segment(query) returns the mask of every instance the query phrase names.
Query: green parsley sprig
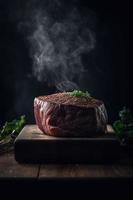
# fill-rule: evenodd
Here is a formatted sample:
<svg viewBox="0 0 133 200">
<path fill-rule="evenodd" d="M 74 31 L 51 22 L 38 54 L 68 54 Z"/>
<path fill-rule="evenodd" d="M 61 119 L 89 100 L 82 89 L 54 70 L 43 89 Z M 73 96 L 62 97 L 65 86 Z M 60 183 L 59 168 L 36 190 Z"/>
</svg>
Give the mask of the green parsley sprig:
<svg viewBox="0 0 133 200">
<path fill-rule="evenodd" d="M 15 135 L 19 134 L 19 133 L 25 124 L 26 123 L 26 119 L 25 115 L 20 116 L 18 119 L 15 119 L 9 122 L 5 122 L 4 126 L 2 128 L 1 126 L 0 133 L 0 140 L 1 140 L 7 137 L 7 136 L 13 134 L 17 134 Z"/>
<path fill-rule="evenodd" d="M 119 113 L 119 119 L 113 123 L 113 127 L 115 131 L 116 134 L 120 139 L 121 140 L 127 143 L 127 141 L 131 140 L 129 141 L 133 140 L 133 117 L 130 111 L 131 110 L 125 107 L 123 107 L 123 108 Z"/>
<path fill-rule="evenodd" d="M 71 92 L 67 92 L 69 93 L 69 95 L 77 97 L 90 97 L 90 93 L 88 91 L 84 92 L 80 90 L 75 90 Z"/>
</svg>

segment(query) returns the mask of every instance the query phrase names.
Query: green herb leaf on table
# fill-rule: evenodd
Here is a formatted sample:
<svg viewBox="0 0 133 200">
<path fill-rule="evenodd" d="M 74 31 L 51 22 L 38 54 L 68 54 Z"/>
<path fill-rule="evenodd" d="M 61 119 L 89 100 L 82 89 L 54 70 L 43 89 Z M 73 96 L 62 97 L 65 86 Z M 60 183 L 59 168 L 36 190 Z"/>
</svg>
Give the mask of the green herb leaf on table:
<svg viewBox="0 0 133 200">
<path fill-rule="evenodd" d="M 123 107 L 123 109 L 119 112 L 119 116 L 121 120 L 124 124 L 128 124 L 133 123 L 133 116 L 131 114 L 130 109 L 129 109 L 125 107 Z"/>
<path fill-rule="evenodd" d="M 124 126 L 126 125 L 122 123 L 121 120 L 118 120 L 114 122 L 113 126 L 115 130 L 117 136 L 121 139 L 124 137 L 124 131 L 126 126 Z"/>
<path fill-rule="evenodd" d="M 123 107 L 123 108 L 119 113 L 119 120 L 118 120 L 113 123 L 113 127 L 117 136 L 123 141 L 123 139 L 125 143 L 126 142 L 130 140 L 130 141 L 133 140 L 133 117 L 130 111 L 131 110 L 125 107 Z"/>
<path fill-rule="evenodd" d="M 15 119 L 9 122 L 5 122 L 4 126 L 1 128 L 0 133 L 0 140 L 2 140 L 6 138 L 6 137 L 10 135 L 14 132 L 17 134 L 15 135 L 19 134 L 19 133 L 23 127 L 25 125 L 26 121 L 25 115 L 20 116 L 18 119 Z"/>
</svg>

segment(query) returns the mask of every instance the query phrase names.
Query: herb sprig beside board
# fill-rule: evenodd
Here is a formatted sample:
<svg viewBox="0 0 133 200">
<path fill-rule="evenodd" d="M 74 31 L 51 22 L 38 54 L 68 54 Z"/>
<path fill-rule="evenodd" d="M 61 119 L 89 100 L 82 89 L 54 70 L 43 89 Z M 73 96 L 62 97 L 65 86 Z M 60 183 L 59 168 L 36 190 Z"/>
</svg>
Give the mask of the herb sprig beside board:
<svg viewBox="0 0 133 200">
<path fill-rule="evenodd" d="M 113 123 L 113 127 L 117 136 L 119 137 L 122 142 L 127 143 L 130 141 L 133 141 L 133 117 L 131 113 L 130 109 L 129 109 L 125 107 L 123 107 L 123 108 L 119 113 L 119 120 L 118 120 Z"/>
<path fill-rule="evenodd" d="M 2 128 L 1 126 L 0 133 L 0 140 L 7 139 L 5 138 L 9 136 L 9 135 L 13 136 L 14 134 L 14 137 L 17 136 L 25 124 L 26 123 L 26 119 L 25 115 L 20 116 L 18 119 L 15 119 L 9 122 L 5 122 L 4 126 Z"/>
</svg>

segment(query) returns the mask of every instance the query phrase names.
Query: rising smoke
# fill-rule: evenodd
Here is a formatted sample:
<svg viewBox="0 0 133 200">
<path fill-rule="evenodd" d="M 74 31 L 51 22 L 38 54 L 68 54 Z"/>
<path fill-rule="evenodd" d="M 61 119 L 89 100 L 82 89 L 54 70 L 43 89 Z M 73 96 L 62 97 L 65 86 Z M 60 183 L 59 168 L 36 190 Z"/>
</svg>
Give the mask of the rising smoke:
<svg viewBox="0 0 133 200">
<path fill-rule="evenodd" d="M 52 93 L 56 90 L 62 91 L 65 90 L 71 90 L 77 88 L 89 91 L 93 96 L 106 100 L 110 108 L 110 114 L 113 108 L 115 100 L 111 100 L 115 97 L 113 87 L 114 74 L 113 72 L 113 50 L 116 51 L 113 39 L 114 36 L 119 31 L 116 27 L 120 27 L 113 24 L 108 14 L 106 15 L 99 10 L 91 11 L 88 4 L 92 5 L 89 1 L 87 6 L 79 0 L 30 0 L 21 2 L 16 0 L 17 1 L 8 1 L 9 3 L 7 12 L 9 15 L 8 19 L 11 23 L 7 30 L 9 29 L 9 35 L 11 32 L 11 35 L 4 44 L 11 52 L 13 64 L 6 59 L 9 64 L 9 69 L 14 65 L 15 76 L 12 76 L 13 73 L 6 75 L 11 81 L 13 78 L 12 88 L 14 88 L 13 83 L 14 81 L 15 89 L 12 89 L 12 96 L 15 92 L 14 109 L 17 114 L 28 113 L 28 118 L 32 119 L 31 113 L 33 112 L 33 100 L 35 96 L 44 95 Z M 29 49 L 31 58 L 29 60 Z M 9 28 L 14 24 L 13 29 Z M 12 40 L 12 45 L 8 42 Z M 117 54 L 118 60 L 118 64 L 120 60 Z M 113 25 L 115 29 L 113 34 Z M 11 107 L 11 114 L 13 111 Z M 114 66 L 116 67 L 117 63 Z"/>
<path fill-rule="evenodd" d="M 56 18 L 49 13 L 46 8 L 42 9 L 38 9 L 35 13 L 34 20 L 34 29 L 32 34 L 30 35 L 29 39 L 31 46 L 31 54 L 33 61 L 33 74 L 41 83 L 46 82 L 50 86 L 56 86 L 57 90 L 64 91 L 76 89 L 80 88 L 80 81 L 83 77 L 83 74 L 85 74 L 86 70 L 82 61 L 82 55 L 86 53 L 89 57 L 89 54 L 95 47 L 96 42 L 95 35 L 93 28 L 94 26 L 92 13 L 88 13 L 87 16 L 82 16 L 79 12 L 77 8 L 74 8 L 70 10 L 60 18 Z"/>
</svg>

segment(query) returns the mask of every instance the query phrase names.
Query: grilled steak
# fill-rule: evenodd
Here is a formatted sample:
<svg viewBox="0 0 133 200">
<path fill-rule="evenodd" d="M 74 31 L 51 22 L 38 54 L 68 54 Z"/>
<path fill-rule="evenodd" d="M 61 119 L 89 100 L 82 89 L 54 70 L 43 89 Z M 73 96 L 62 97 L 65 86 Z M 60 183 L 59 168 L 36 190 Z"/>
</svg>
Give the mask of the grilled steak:
<svg viewBox="0 0 133 200">
<path fill-rule="evenodd" d="M 104 133 L 106 129 L 107 121 L 107 115 L 105 107 L 103 102 L 99 100 L 95 99 L 91 97 L 79 97 L 71 96 L 69 93 L 66 92 L 62 93 L 58 93 L 46 96 L 42 96 L 34 98 L 34 113 L 36 122 L 38 126 L 44 133 L 52 136 L 71 137 L 90 137 L 99 135 L 100 133 Z"/>
</svg>

